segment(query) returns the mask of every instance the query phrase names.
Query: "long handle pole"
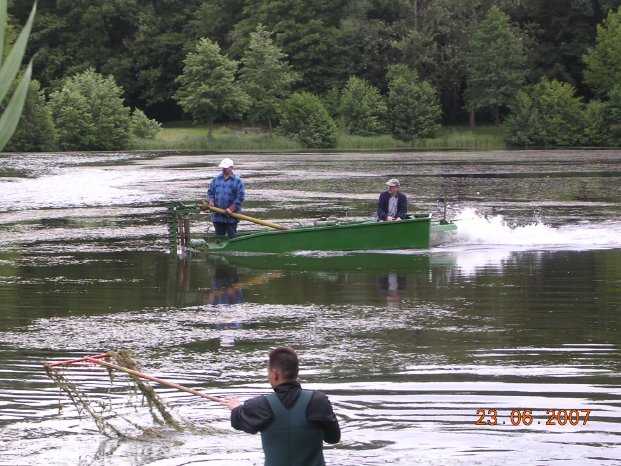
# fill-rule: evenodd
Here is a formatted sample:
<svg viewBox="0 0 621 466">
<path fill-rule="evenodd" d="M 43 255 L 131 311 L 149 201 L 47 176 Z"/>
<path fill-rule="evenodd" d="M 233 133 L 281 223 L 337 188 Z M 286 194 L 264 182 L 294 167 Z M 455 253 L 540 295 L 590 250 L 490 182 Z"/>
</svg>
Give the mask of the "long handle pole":
<svg viewBox="0 0 621 466">
<path fill-rule="evenodd" d="M 250 222 L 261 225 L 280 230 L 289 230 L 290 228 L 286 226 L 255 218 L 244 215 L 243 214 L 231 213 L 230 216 L 242 220 L 250 221 Z M 197 206 L 202 210 L 209 210 L 223 215 L 227 215 L 225 210 L 205 203 L 202 203 Z"/>
<path fill-rule="evenodd" d="M 51 367 L 66 365 L 70 365 L 74 363 L 85 361 L 92 361 L 92 359 L 109 358 L 111 355 L 108 353 L 103 353 L 103 354 L 87 356 L 82 358 L 75 359 L 62 361 L 61 362 L 51 363 L 47 363 L 45 364 Z"/>
<path fill-rule="evenodd" d="M 223 404 L 225 400 L 196 390 L 176 383 L 167 381 L 150 375 L 117 365 L 91 357 L 87 357 L 83 359 L 103 366 L 109 368 L 127 373 L 137 377 L 147 379 L 163 385 L 167 386 L 189 393 Z"/>
</svg>

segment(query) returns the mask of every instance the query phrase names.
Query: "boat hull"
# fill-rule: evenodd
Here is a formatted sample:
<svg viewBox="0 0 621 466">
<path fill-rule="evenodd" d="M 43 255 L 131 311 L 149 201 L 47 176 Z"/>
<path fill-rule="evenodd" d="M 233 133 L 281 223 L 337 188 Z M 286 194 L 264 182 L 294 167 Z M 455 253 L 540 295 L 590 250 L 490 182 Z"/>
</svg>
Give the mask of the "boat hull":
<svg viewBox="0 0 621 466">
<path fill-rule="evenodd" d="M 430 242 L 431 214 L 425 214 L 408 220 L 389 222 L 382 222 L 370 221 L 318 226 L 281 231 L 267 231 L 243 235 L 231 240 L 224 238 L 209 238 L 202 244 L 192 244 L 197 249 L 215 253 L 286 253 L 296 251 L 344 251 L 367 250 L 416 249 L 429 248 Z"/>
</svg>

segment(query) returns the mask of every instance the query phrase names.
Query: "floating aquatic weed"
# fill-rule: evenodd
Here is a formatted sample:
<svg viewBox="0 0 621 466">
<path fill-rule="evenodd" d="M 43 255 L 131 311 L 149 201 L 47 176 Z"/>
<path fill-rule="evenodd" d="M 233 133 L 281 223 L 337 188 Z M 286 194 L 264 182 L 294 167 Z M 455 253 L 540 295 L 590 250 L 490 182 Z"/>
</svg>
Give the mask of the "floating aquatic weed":
<svg viewBox="0 0 621 466">
<path fill-rule="evenodd" d="M 168 425 L 179 431 L 183 430 L 180 423 L 176 420 L 167 406 L 155 392 L 153 388 L 145 381 L 131 374 L 128 374 L 130 380 L 134 383 L 136 387 L 143 395 L 148 405 L 153 418 L 156 423 L 163 425 Z M 120 366 L 136 371 L 140 369 L 138 362 L 134 357 L 133 352 L 128 350 L 122 350 L 109 353 L 112 359 Z M 114 376 L 114 368 L 107 367 L 112 381 Z M 158 417 L 155 410 L 160 414 L 161 418 Z"/>
<path fill-rule="evenodd" d="M 153 421 L 162 426 L 171 427 L 178 431 L 189 430 L 194 432 L 209 433 L 215 429 L 200 427 L 178 415 L 174 415 L 172 411 L 156 393 L 151 385 L 137 376 L 140 365 L 131 350 L 119 350 L 100 355 L 67 362 L 54 364 L 46 363 L 44 367 L 47 374 L 64 393 L 68 396 L 80 415 L 85 412 L 93 419 L 100 433 L 109 437 L 114 437 L 137 440 L 147 440 L 153 437 L 161 438 L 165 437 L 165 433 L 152 427 L 145 427 L 115 411 L 111 396 L 111 390 L 108 390 L 108 404 L 100 399 L 94 400 L 90 398 L 76 384 L 71 381 L 55 366 L 62 365 L 66 368 L 71 366 L 76 362 L 88 362 L 104 366 L 107 372 L 112 386 L 119 378 L 120 373 L 128 376 L 130 390 L 141 394 L 148 407 Z M 126 427 L 119 427 L 118 421 L 122 421 L 143 434 L 139 436 L 128 433 Z M 207 397 L 210 395 L 201 395 Z"/>
<path fill-rule="evenodd" d="M 106 405 L 100 402 L 95 402 L 91 400 L 79 389 L 77 385 L 70 381 L 63 375 L 59 369 L 53 367 L 49 364 L 44 365 L 47 374 L 61 390 L 68 396 L 80 415 L 84 412 L 88 413 L 94 421 L 100 433 L 112 438 L 111 432 L 122 438 L 127 438 L 128 436 L 107 421 L 103 413 Z M 94 407 L 96 405 L 103 409 L 97 413 Z"/>
</svg>

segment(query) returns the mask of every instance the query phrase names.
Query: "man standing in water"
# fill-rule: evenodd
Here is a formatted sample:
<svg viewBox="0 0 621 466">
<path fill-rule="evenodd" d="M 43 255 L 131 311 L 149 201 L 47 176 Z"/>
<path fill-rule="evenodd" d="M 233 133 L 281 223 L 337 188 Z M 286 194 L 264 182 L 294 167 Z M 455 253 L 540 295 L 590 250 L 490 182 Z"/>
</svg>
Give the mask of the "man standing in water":
<svg viewBox="0 0 621 466">
<path fill-rule="evenodd" d="M 226 234 L 229 239 L 236 238 L 238 219 L 231 217 L 231 213 L 240 212 L 245 198 L 245 193 L 244 184 L 241 178 L 233 173 L 234 167 L 233 161 L 229 158 L 224 158 L 218 166 L 222 169 L 222 173 L 216 176 L 212 181 L 208 189 L 207 196 L 208 204 L 225 210 L 225 214 L 213 213 L 212 217 L 216 235 L 222 236 Z"/>
<path fill-rule="evenodd" d="M 399 180 L 394 178 L 386 182 L 387 190 L 381 193 L 379 197 L 377 209 L 377 217 L 378 221 L 386 221 L 401 220 L 409 218 L 407 211 L 407 200 L 406 195 L 400 192 L 400 184 Z"/>
<path fill-rule="evenodd" d="M 278 347 L 269 352 L 268 371 L 268 381 L 274 390 L 272 394 L 251 398 L 242 404 L 236 397 L 228 397 L 221 403 L 231 409 L 231 424 L 233 428 L 252 434 L 261 433 L 266 466 L 324 466 L 323 441 L 333 444 L 340 441 L 340 428 L 331 404 L 326 395 L 318 391 L 303 390 L 297 380 L 299 368 L 298 356 L 291 347 Z"/>
</svg>

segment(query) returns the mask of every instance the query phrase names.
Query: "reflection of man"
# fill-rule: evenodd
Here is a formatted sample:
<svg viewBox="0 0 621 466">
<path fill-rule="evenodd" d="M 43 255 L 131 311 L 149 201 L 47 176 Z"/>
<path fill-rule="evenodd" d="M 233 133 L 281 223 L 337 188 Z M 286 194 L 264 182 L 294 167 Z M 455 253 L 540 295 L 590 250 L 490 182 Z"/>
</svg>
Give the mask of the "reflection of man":
<svg viewBox="0 0 621 466">
<path fill-rule="evenodd" d="M 239 280 L 239 276 L 236 268 L 221 267 L 215 269 L 215 271 L 211 281 L 212 289 L 207 298 L 207 303 L 212 305 L 223 304 L 229 305 L 244 302 L 243 290 L 237 286 Z"/>
<path fill-rule="evenodd" d="M 385 292 L 386 294 L 388 306 L 391 308 L 396 307 L 400 304 L 401 298 L 401 291 L 407 289 L 407 276 L 398 274 L 394 272 L 391 272 L 386 275 L 377 275 L 378 286 L 380 290 Z"/>
<path fill-rule="evenodd" d="M 231 239 L 236 237 L 238 219 L 231 217 L 231 213 L 240 212 L 245 198 L 245 193 L 244 184 L 241 178 L 237 175 L 233 173 L 234 167 L 233 161 L 229 158 L 224 158 L 219 166 L 223 171 L 213 179 L 208 188 L 207 197 L 208 204 L 225 210 L 225 214 L 213 213 L 212 217 L 216 235 L 222 236 L 226 234 Z"/>
<path fill-rule="evenodd" d="M 407 211 L 407 200 L 406 195 L 400 192 L 400 184 L 399 180 L 394 178 L 386 182 L 387 190 L 381 193 L 378 200 L 377 213 L 377 217 L 378 221 L 386 221 L 401 220 L 409 218 Z"/>
</svg>

